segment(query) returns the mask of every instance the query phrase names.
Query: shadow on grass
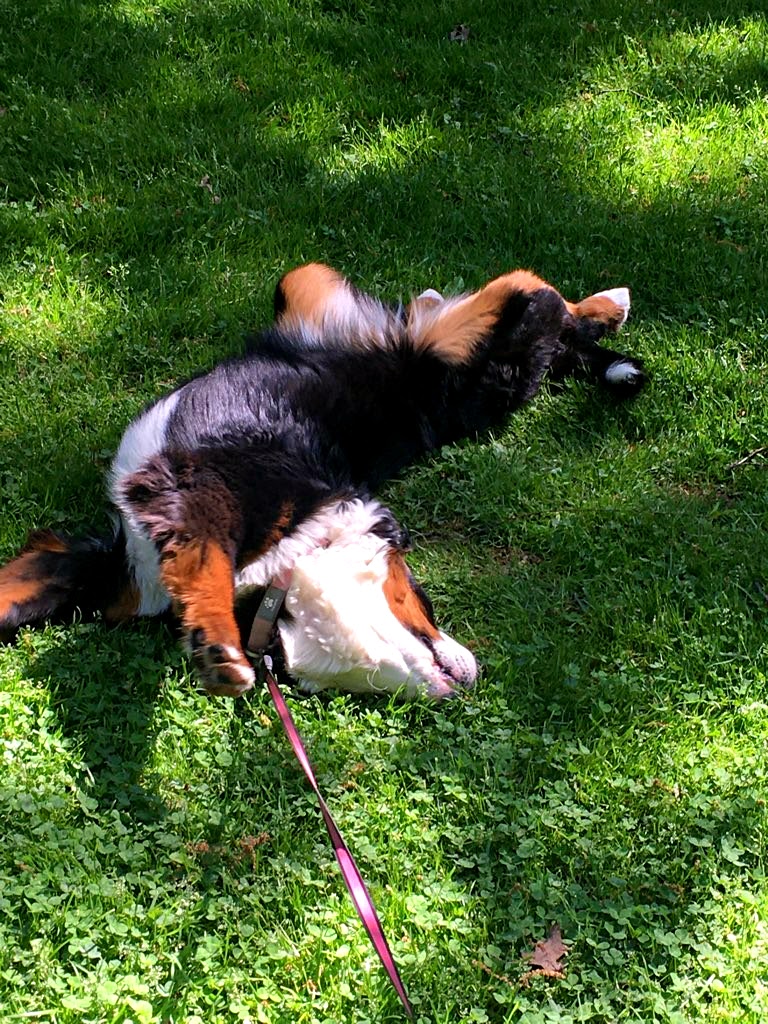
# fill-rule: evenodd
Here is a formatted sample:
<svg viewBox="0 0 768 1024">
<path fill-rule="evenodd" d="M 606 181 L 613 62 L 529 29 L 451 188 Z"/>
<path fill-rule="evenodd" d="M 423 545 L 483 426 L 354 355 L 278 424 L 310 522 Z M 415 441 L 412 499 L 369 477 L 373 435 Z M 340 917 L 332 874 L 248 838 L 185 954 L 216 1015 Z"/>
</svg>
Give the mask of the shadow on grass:
<svg viewBox="0 0 768 1024">
<path fill-rule="evenodd" d="M 620 56 L 625 38 L 621 19 L 631 17 L 633 34 L 663 38 L 761 13 L 757 5 L 731 3 L 714 16 L 708 3 L 678 4 L 673 18 L 664 4 L 598 4 L 590 31 L 563 14 L 506 17 L 502 7 L 478 11 L 478 45 L 451 47 L 434 13 L 370 3 L 344 11 L 331 3 L 313 18 L 298 10 L 269 14 L 250 2 L 223 13 L 179 10 L 132 22 L 113 7 L 84 3 L 53 10 L 47 2 L 19 7 L 20 44 L 8 69 L 35 84 L 37 92 L 8 117 L 8 198 L 39 203 L 39 225 L 29 216 L 8 220 L 10 251 L 44 237 L 59 238 L 83 278 L 102 288 L 112 267 L 130 266 L 130 279 L 115 287 L 131 304 L 130 340 L 123 348 L 126 375 L 136 368 L 132 348 L 146 332 L 167 337 L 214 330 L 222 316 L 249 327 L 257 307 L 242 288 L 227 287 L 228 301 L 216 300 L 194 264 L 207 257 L 209 279 L 218 273 L 216 247 L 226 245 L 229 275 L 247 276 L 262 299 L 272 286 L 254 264 L 253 235 L 268 234 L 268 269 L 307 256 L 328 258 L 368 282 L 375 277 L 382 247 L 395 252 L 398 264 L 418 268 L 451 252 L 450 271 L 471 285 L 513 263 L 532 265 L 558 283 L 579 288 L 625 281 L 654 299 L 638 306 L 644 314 L 663 304 L 665 314 L 690 316 L 718 294 L 727 294 L 751 312 L 764 311 L 757 280 L 762 261 L 756 241 L 765 231 L 761 195 L 724 197 L 713 182 L 677 183 L 650 201 L 598 190 L 593 157 L 580 152 L 579 130 L 536 124 L 535 114 L 567 101 L 580 105 L 581 83 L 603 56 Z M 766 81 L 765 67 L 751 57 L 702 58 L 681 74 L 654 61 L 626 89 L 642 88 L 649 105 L 741 103 Z M 411 130 L 425 117 L 439 121 L 448 117 L 415 159 L 391 153 L 366 169 L 354 147 L 374 140 L 382 123 Z M 293 72 L 291 42 L 310 59 L 308 74 L 321 90 L 315 126 L 306 105 L 308 84 Z M 157 315 L 158 280 L 170 279 L 186 310 Z M 76 181 L 81 192 L 74 211 L 57 208 L 57 196 Z M 340 145 L 352 151 L 346 167 L 327 168 L 327 153 Z M 495 55 L 518 84 L 512 89 L 488 67 Z M 668 247 L 697 254 L 695 263 L 658 257 Z M 419 279 L 391 282 L 405 293 L 426 283 Z M 407 85 L 393 73 L 392 62 L 408 64 Z M 338 111 L 346 105 L 351 126 L 340 135 Z M 144 87 L 149 91 L 125 110 L 121 104 Z M 397 211 L 396 221 L 382 224 L 381 209 Z M 574 52 L 558 48 L 571 34 Z M 550 63 L 541 56 L 553 49 L 560 55 Z M 260 47 L 270 59 L 253 63 Z M 450 288 L 451 280 L 426 282 Z M 168 70 L 162 87 L 154 77 Z M 212 191 L 199 185 L 209 175 Z"/>
<path fill-rule="evenodd" d="M 486 915 L 482 931 L 501 959 L 492 969 L 504 975 L 520 970 L 520 955 L 557 920 L 578 949 L 579 964 L 607 979 L 625 978 L 640 965 L 661 977 L 681 958 L 668 944 L 682 941 L 685 951 L 709 942 L 720 925 L 719 912 L 734 886 L 744 889 L 757 865 L 758 838 L 768 827 L 760 769 L 744 762 L 745 753 L 721 728 L 739 704 L 768 703 L 764 644 L 768 563 L 759 500 L 737 481 L 728 493 L 682 493 L 672 485 L 626 498 L 603 516 L 600 509 L 571 510 L 558 524 L 520 524 L 520 543 L 545 554 L 527 563 L 492 547 L 498 523 L 457 521 L 461 542 L 436 530 L 428 543 L 438 579 L 458 544 L 471 571 L 460 588 L 452 578 L 450 616 L 484 641 L 479 654 L 486 667 L 476 696 L 447 709 L 405 708 L 397 741 L 387 745 L 389 767 L 404 793 L 422 790 L 437 837 L 439 871 Z M 150 825 L 163 822 L 170 809 L 151 772 L 158 684 L 180 657 L 168 634 L 149 623 L 106 632 L 99 626 L 63 630 L 32 664 L 30 676 L 48 686 L 63 730 L 76 746 L 93 777 L 99 815 L 116 806 L 127 820 Z M 202 933 L 213 930 L 205 909 L 247 876 L 252 887 L 267 872 L 232 841 L 237 819 L 279 824 L 281 837 L 320 830 L 319 821 L 301 796 L 305 784 L 281 737 L 235 728 L 239 741 L 233 765 L 221 769 L 215 806 L 229 822 L 205 825 L 191 848 L 187 828 L 171 822 L 165 830 L 179 836 L 192 865 L 180 870 L 199 897 L 195 911 Z M 354 790 L 355 812 L 344 799 L 345 762 L 331 736 L 308 748 L 333 806 L 338 803 L 365 837 L 366 786 Z M 373 884 L 391 887 L 386 868 L 399 825 L 389 838 L 375 837 L 365 846 Z M 567 455 L 576 473 L 591 460 L 589 445 L 580 453 L 577 434 Z M 375 700 L 348 703 L 348 716 L 365 718 Z M 408 481 L 409 493 L 430 500 L 431 483 Z M 465 481 L 464 510 L 477 504 L 472 481 Z M 327 717 L 327 702 L 312 697 L 319 720 Z M 414 927 L 414 949 L 433 942 Z"/>
<path fill-rule="evenodd" d="M 417 547 L 418 558 L 435 563 L 430 587 L 440 622 L 452 630 L 467 629 L 481 642 L 477 654 L 485 664 L 486 687 L 500 678 L 507 706 L 537 729 L 550 720 L 552 703 L 575 732 L 592 730 L 590 678 L 612 673 L 619 679 L 627 665 L 633 664 L 636 683 L 646 670 L 672 687 L 667 693 L 642 688 L 632 695 L 630 720 L 652 716 L 656 700 L 674 703 L 676 689 L 686 683 L 706 701 L 708 688 L 722 676 L 718 653 L 731 655 L 736 673 L 761 664 L 768 606 L 768 551 L 760 514 L 764 495 L 740 493 L 738 477 L 727 487 L 692 489 L 669 480 L 651 485 L 641 480 L 636 494 L 607 501 L 605 495 L 589 507 L 561 509 L 556 522 L 530 521 L 523 510 L 511 528 L 502 521 L 513 512 L 508 494 L 482 507 L 483 485 L 465 477 L 448 482 L 461 485 L 462 499 L 449 519 L 440 507 L 428 536 Z M 57 628 L 51 642 L 29 662 L 30 679 L 46 680 L 67 733 L 77 737 L 89 767 L 128 772 L 115 790 L 125 790 L 126 779 L 140 775 L 152 732 L 153 706 L 167 670 L 178 671 L 182 659 L 172 627 L 156 620 L 108 629 L 97 623 Z M 429 465 L 420 479 L 405 481 L 396 501 L 415 508 L 422 501 L 435 505 Z M 580 456 L 572 449 L 566 458 L 575 476 L 590 459 L 589 439 Z M 519 471 L 513 487 L 524 486 L 528 470 Z M 525 688 L 518 704 L 516 677 L 523 679 Z M 539 489 L 535 499 L 543 509 L 548 504 Z M 735 692 L 739 700 L 749 696 L 740 685 Z"/>
<path fill-rule="evenodd" d="M 74 743 L 91 781 L 89 792 L 104 813 L 114 808 L 136 822 L 149 823 L 161 820 L 169 809 L 153 787 L 152 770 L 148 768 L 155 736 L 154 714 L 159 691 L 171 665 L 179 666 L 180 656 L 168 627 L 159 622 L 145 622 L 110 630 L 98 623 L 58 627 L 43 649 L 34 651 L 27 668 L 29 680 L 44 682 L 64 734 Z"/>
<path fill-rule="evenodd" d="M 629 35 L 652 39 L 669 37 L 680 31 L 699 32 L 719 25 L 731 26 L 740 19 L 765 17 L 764 5 L 733 0 L 719 4 L 716 11 L 707 0 L 683 0 L 672 10 L 663 2 L 626 4 L 608 0 L 591 5 L 589 22 L 576 21 L 578 10 L 543 10 L 533 4 L 510 17 L 504 3 L 487 3 L 470 14 L 476 15 L 472 46 L 448 46 L 454 15 L 448 5 L 428 10 L 417 4 L 402 5 L 396 10 L 382 0 L 351 5 L 329 2 L 304 10 L 298 5 L 266 9 L 262 3 L 246 0 L 227 5 L 224 13 L 211 5 L 127 14 L 120 3 L 77 0 L 64 4 L 30 0 L 10 12 L 9 39 L 17 28 L 19 44 L 8 52 L 5 68 L 9 76 L 27 76 L 45 93 L 62 96 L 91 91 L 94 100 L 113 98 L 137 87 L 142 88 L 156 65 L 208 55 L 214 63 L 228 52 L 217 44 L 236 33 L 240 40 L 236 56 L 257 48 L 287 58 L 299 48 L 322 55 L 354 77 L 366 81 L 367 67 L 391 71 L 392 55 L 405 59 L 439 49 L 447 58 L 449 69 L 485 66 L 485 50 L 494 47 L 522 63 L 536 47 L 540 57 L 552 49 L 558 59 L 536 63 L 537 79 L 527 83 L 529 93 L 563 85 L 562 64 L 574 58 L 589 61 L 604 52 L 617 53 Z M 730 68 L 721 86 L 753 84 L 766 70 L 758 61 Z M 305 83 L 288 72 L 278 77 L 268 99 L 284 100 L 305 95 Z M 681 75 L 678 94 L 697 85 L 690 75 Z M 448 82 L 457 85 L 460 74 Z"/>
</svg>

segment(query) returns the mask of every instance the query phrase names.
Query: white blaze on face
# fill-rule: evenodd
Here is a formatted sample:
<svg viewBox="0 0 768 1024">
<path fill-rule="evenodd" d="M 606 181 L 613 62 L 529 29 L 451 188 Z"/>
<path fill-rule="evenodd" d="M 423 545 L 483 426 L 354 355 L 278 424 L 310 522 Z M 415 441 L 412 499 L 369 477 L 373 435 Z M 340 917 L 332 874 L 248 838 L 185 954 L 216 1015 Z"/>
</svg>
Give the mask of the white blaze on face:
<svg viewBox="0 0 768 1024">
<path fill-rule="evenodd" d="M 296 562 L 286 604 L 292 618 L 280 622 L 280 634 L 288 670 L 293 676 L 316 690 L 331 687 L 356 692 L 402 692 L 405 697 L 423 693 L 438 699 L 452 694 L 456 687 L 471 686 L 477 675 L 476 661 L 470 652 L 431 625 L 428 636 L 417 636 L 398 617 L 409 618 L 408 608 L 399 607 L 397 616 L 390 605 L 392 599 L 391 576 L 398 574 L 400 597 L 403 590 L 403 558 L 383 539 L 369 533 L 310 551 Z M 418 601 L 424 623 L 428 620 L 415 590 L 407 596 L 414 620 L 418 618 Z"/>
</svg>

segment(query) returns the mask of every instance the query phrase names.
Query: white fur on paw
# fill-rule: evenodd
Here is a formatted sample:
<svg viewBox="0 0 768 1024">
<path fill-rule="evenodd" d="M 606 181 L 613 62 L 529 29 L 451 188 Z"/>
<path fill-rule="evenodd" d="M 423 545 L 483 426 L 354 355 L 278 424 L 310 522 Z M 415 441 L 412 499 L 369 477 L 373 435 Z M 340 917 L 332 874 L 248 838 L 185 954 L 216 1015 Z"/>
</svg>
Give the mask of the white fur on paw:
<svg viewBox="0 0 768 1024">
<path fill-rule="evenodd" d="M 236 697 L 251 689 L 254 685 L 255 675 L 253 668 L 244 660 L 238 648 L 227 644 L 199 645 L 193 652 L 204 688 L 214 694 Z"/>
<path fill-rule="evenodd" d="M 635 366 L 631 363 L 625 360 L 617 360 L 608 367 L 605 372 L 605 379 L 608 383 L 613 384 L 633 383 L 642 376 L 642 372 Z"/>
<path fill-rule="evenodd" d="M 622 324 L 626 321 L 631 307 L 630 293 L 629 289 L 625 287 L 620 287 L 603 291 L 596 293 L 596 297 L 603 297 L 607 298 L 617 305 L 623 312 Z"/>
<path fill-rule="evenodd" d="M 225 665 L 228 671 L 237 676 L 243 685 L 252 685 L 256 675 L 250 665 L 242 663 L 242 655 L 238 649 L 230 645 L 221 645 L 222 653 L 224 657 L 214 661 L 214 664 L 218 664 Z"/>
<path fill-rule="evenodd" d="M 418 297 L 419 300 L 424 299 L 436 302 L 443 302 L 443 296 L 437 290 L 430 288 L 422 292 Z"/>
</svg>

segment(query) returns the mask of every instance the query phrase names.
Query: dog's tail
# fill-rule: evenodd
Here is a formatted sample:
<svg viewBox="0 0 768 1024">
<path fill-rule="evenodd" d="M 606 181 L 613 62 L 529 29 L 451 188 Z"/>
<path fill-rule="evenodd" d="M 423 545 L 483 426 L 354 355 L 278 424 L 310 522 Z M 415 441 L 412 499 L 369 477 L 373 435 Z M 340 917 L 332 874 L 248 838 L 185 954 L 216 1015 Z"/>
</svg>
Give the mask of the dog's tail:
<svg viewBox="0 0 768 1024">
<path fill-rule="evenodd" d="M 79 611 L 85 619 L 100 614 L 112 622 L 132 617 L 138 612 L 139 596 L 126 562 L 125 539 L 122 529 L 118 526 L 109 535 L 76 539 L 68 538 L 49 530 L 34 532 L 18 556 L 0 569 L 0 638 L 9 640 L 21 626 L 70 619 Z"/>
</svg>

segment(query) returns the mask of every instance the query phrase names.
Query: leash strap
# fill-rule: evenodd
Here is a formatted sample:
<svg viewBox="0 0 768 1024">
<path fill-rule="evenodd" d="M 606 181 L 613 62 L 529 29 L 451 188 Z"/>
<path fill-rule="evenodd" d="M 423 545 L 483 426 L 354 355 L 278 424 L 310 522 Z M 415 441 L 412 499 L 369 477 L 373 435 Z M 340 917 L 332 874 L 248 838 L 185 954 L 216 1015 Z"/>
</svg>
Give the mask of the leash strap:
<svg viewBox="0 0 768 1024">
<path fill-rule="evenodd" d="M 289 571 L 274 580 L 264 596 L 255 616 L 247 646 L 247 654 L 260 665 L 271 697 L 295 755 L 316 795 L 338 864 L 356 911 L 409 1019 L 413 1020 L 414 1014 L 372 900 L 359 869 L 342 836 L 321 793 L 300 735 L 274 676 L 272 658 L 264 652 L 269 643 L 272 630 L 290 585 L 292 575 Z"/>
<path fill-rule="evenodd" d="M 296 726 L 272 672 L 272 659 L 267 655 L 262 655 L 262 663 L 267 686 L 292 748 L 317 798 L 341 873 L 359 917 L 365 928 L 371 942 L 394 987 L 409 1018 L 413 1019 L 413 1011 L 385 936 L 374 905 L 358 867 L 343 838 L 320 791 L 315 776 Z"/>
</svg>

